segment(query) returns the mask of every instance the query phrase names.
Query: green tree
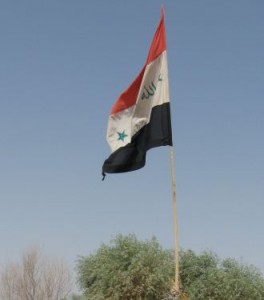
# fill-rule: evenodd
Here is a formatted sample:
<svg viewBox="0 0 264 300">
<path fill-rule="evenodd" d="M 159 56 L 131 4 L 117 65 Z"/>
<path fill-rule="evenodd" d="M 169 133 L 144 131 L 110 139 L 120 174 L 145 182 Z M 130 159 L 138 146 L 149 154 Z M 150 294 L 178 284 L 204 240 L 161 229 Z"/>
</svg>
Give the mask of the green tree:
<svg viewBox="0 0 264 300">
<path fill-rule="evenodd" d="M 125 236 L 119 235 L 108 245 L 103 244 L 96 253 L 87 257 L 80 258 L 77 265 L 78 281 L 86 299 L 93 300 L 101 300 L 105 299 L 118 300 L 150 300 L 173 299 L 170 295 L 170 291 L 174 277 L 174 260 L 173 251 L 169 250 L 163 250 L 155 238 L 145 241 L 138 241 L 134 235 Z M 206 252 L 199 254 L 189 250 L 185 251 L 180 251 L 180 273 L 181 285 L 183 292 L 187 295 L 189 300 L 264 300 L 264 277 L 255 267 L 242 264 L 232 259 L 226 259 L 222 260 L 215 254 L 211 252 Z"/>
<path fill-rule="evenodd" d="M 144 299 L 156 299 L 161 300 L 170 289 L 173 276 L 173 255 L 171 251 L 163 250 L 155 238 L 144 241 L 140 241 L 133 235 L 125 236 L 119 235 L 111 241 L 110 245 L 103 244 L 94 255 L 80 258 L 77 265 L 78 281 L 87 299 L 94 300 L 104 300 L 109 299 L 113 300 Z"/>
<path fill-rule="evenodd" d="M 241 264 L 232 259 L 221 260 L 213 253 L 209 252 L 205 252 L 199 255 L 190 250 L 188 251 L 181 251 L 180 256 L 180 276 L 183 288 L 185 292 L 190 300 L 203 300 L 207 299 L 214 300 L 260 300 L 264 299 L 264 279 L 262 274 L 254 267 Z"/>
</svg>

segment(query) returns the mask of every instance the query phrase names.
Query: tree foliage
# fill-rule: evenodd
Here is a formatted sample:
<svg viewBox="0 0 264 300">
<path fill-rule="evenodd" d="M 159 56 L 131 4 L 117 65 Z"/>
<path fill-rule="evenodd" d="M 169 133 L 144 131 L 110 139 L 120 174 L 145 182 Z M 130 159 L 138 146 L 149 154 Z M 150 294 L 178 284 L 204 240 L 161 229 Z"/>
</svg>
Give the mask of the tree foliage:
<svg viewBox="0 0 264 300">
<path fill-rule="evenodd" d="M 83 296 L 74 294 L 74 295 L 71 296 L 71 300 L 85 300 L 85 297 Z"/>
<path fill-rule="evenodd" d="M 173 268 L 171 264 L 173 257 L 171 251 L 163 250 L 155 238 L 145 241 L 140 241 L 133 235 L 125 236 L 119 235 L 111 241 L 110 245 L 103 244 L 94 255 L 80 258 L 77 267 L 79 284 L 87 298 L 91 300 L 104 300 L 109 299 L 113 300 L 144 299 L 162 299 L 170 288 L 173 275 Z"/>
<path fill-rule="evenodd" d="M 180 276 L 183 288 L 190 300 L 202 300 L 206 299 L 215 300 L 260 300 L 264 299 L 264 280 L 263 276 L 255 267 L 242 264 L 239 263 L 233 259 L 227 259 L 221 260 L 214 254 L 209 252 L 205 252 L 199 255 L 196 254 L 192 251 L 182 251 L 180 254 Z"/>
<path fill-rule="evenodd" d="M 119 235 L 108 245 L 103 244 L 96 253 L 89 256 L 80 258 L 77 265 L 78 281 L 87 299 L 92 300 L 97 300 L 108 299 L 115 300 L 119 299 L 126 300 L 153 300 L 170 299 L 169 295 L 174 276 L 174 262 L 173 251 L 167 250 L 163 250 L 155 238 L 145 241 L 140 241 L 133 235 L 125 236 Z M 260 300 L 264 299 L 264 280 L 263 276 L 255 267 L 242 264 L 232 259 L 228 259 L 220 260 L 216 254 L 209 252 L 198 254 L 189 250 L 187 251 L 180 251 L 180 272 L 181 286 L 184 293 L 187 294 L 189 300 Z"/>
</svg>

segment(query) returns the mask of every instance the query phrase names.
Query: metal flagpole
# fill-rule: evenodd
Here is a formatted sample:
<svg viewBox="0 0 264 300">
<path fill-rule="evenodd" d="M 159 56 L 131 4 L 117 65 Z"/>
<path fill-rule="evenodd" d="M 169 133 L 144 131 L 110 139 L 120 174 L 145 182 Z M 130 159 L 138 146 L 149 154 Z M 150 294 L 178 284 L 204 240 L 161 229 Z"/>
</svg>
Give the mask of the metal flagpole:
<svg viewBox="0 0 264 300">
<path fill-rule="evenodd" d="M 172 191 L 172 199 L 173 217 L 174 237 L 174 246 L 175 266 L 175 274 L 174 291 L 179 298 L 180 293 L 179 278 L 179 254 L 178 233 L 178 223 L 177 214 L 176 197 L 175 168 L 174 155 L 174 151 L 173 146 L 170 146 L 170 151 L 171 171 Z"/>
</svg>

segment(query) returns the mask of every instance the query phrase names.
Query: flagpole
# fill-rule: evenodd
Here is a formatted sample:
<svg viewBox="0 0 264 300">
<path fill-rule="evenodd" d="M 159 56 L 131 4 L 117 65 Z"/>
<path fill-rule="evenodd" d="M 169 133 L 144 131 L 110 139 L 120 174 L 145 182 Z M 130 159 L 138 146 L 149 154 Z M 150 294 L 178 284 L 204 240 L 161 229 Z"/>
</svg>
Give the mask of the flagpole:
<svg viewBox="0 0 264 300">
<path fill-rule="evenodd" d="M 180 295 L 179 278 L 179 254 L 178 233 L 178 225 L 177 214 L 176 197 L 175 168 L 174 155 L 174 151 L 173 146 L 170 146 L 170 153 L 171 173 L 172 193 L 172 201 L 173 217 L 174 237 L 174 246 L 175 266 L 175 274 L 174 291 L 176 295 Z"/>
</svg>

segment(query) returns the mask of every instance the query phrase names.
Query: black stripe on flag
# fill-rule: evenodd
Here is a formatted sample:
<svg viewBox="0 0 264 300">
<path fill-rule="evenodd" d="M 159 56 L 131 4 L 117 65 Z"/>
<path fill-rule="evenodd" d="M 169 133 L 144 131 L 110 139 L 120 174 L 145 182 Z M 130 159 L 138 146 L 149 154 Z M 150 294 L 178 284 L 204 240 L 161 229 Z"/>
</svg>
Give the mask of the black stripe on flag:
<svg viewBox="0 0 264 300">
<path fill-rule="evenodd" d="M 146 156 L 146 152 L 150 149 L 156 147 L 169 145 L 172 146 L 172 132 L 171 128 L 170 107 L 170 102 L 159 105 L 152 108 L 150 122 L 147 124 L 138 132 L 133 136 L 131 142 L 123 147 L 120 148 L 111 154 L 108 159 L 106 159 L 103 165 L 103 176 L 106 173 L 119 173 L 133 171 L 141 168 L 145 166 Z"/>
</svg>

